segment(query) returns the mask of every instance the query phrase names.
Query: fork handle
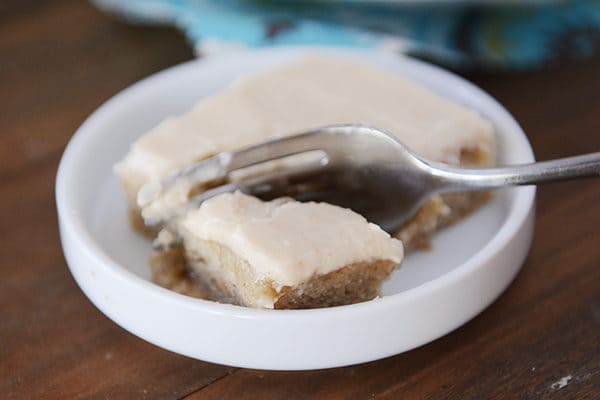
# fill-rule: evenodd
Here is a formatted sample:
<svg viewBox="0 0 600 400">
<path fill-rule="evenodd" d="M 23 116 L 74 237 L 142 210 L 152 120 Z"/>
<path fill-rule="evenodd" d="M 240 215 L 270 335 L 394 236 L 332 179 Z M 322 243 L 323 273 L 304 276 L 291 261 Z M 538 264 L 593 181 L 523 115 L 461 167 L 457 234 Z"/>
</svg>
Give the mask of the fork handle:
<svg viewBox="0 0 600 400">
<path fill-rule="evenodd" d="M 438 181 L 439 192 L 460 191 L 473 191 L 499 188 L 508 186 L 529 185 L 557 181 L 591 177 L 600 177 L 600 152 L 540 162 L 495 168 L 455 168 L 446 166 L 430 165 Z"/>
</svg>

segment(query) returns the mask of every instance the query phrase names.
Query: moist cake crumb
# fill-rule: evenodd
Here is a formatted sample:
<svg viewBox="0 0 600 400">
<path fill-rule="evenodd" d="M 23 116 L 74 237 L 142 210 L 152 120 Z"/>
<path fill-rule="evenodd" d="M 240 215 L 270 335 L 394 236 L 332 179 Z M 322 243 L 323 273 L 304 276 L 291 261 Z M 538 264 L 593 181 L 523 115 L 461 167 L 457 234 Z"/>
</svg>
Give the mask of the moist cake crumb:
<svg viewBox="0 0 600 400">
<path fill-rule="evenodd" d="M 188 266 L 210 291 L 211 297 L 246 306 L 266 308 L 310 308 L 345 304 L 371 299 L 378 294 L 380 285 L 400 263 L 403 257 L 403 246 L 399 241 L 351 210 L 324 203 L 301 203 L 290 199 L 265 202 L 250 196 L 237 192 L 217 196 L 206 201 L 196 210 L 192 211 L 177 225 L 176 234 L 182 238 Z"/>
</svg>

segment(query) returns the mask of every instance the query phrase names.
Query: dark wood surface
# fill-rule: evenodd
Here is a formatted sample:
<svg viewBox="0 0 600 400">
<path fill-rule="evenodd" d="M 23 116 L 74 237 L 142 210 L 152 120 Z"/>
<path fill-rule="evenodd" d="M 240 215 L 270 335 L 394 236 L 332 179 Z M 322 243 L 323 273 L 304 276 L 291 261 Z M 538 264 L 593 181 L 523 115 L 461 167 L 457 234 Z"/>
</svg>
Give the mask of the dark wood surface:
<svg viewBox="0 0 600 400">
<path fill-rule="evenodd" d="M 418 399 L 600 399 L 600 180 L 589 180 L 542 187 L 539 191 L 536 236 L 527 262 L 512 286 L 491 307 L 460 329 L 422 348 L 384 360 L 346 368 L 301 372 L 270 372 L 225 367 L 186 358 L 157 348 L 131 335 L 103 316 L 83 295 L 68 272 L 59 243 L 53 190 L 56 170 L 63 148 L 80 123 L 102 102 L 136 80 L 193 56 L 183 37 L 169 29 L 127 26 L 97 11 L 88 2 L 64 1 L 5 1 L 0 4 L 0 207 L 2 214 L 0 266 L 0 398 L 19 399 L 109 398 L 114 399 L 277 399 L 281 398 Z M 501 101 L 525 127 L 540 160 L 600 150 L 600 57 L 582 62 L 571 62 L 542 71 L 516 74 L 466 75 Z M 558 383 L 562 377 L 572 377 L 563 388 Z"/>
</svg>

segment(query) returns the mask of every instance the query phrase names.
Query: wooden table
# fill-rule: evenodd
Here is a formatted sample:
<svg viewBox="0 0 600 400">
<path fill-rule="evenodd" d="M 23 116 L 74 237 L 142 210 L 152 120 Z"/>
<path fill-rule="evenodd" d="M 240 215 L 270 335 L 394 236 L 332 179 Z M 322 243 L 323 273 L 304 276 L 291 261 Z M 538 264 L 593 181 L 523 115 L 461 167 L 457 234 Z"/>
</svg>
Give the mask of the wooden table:
<svg viewBox="0 0 600 400">
<path fill-rule="evenodd" d="M 301 372 L 269 372 L 225 367 L 189 359 L 158 348 L 131 335 L 101 314 L 83 295 L 68 272 L 59 243 L 53 190 L 58 161 L 67 142 L 80 123 L 101 103 L 134 81 L 193 56 L 183 38 L 172 30 L 126 26 L 96 11 L 88 2 L 64 1 L 44 2 L 4 0 L 0 6 L 0 201 L 2 216 L 0 268 L 0 398 L 65 399 L 77 398 L 146 399 L 209 399 L 216 398 L 261 399 L 299 398 L 510 399 L 600 399 L 600 181 L 591 180 L 540 187 L 535 240 L 524 268 L 511 287 L 486 311 L 458 330 L 422 348 L 384 360 L 346 368 Z M 539 72 L 466 76 L 494 95 L 516 116 L 528 133 L 540 160 L 600 150 L 600 57 L 583 62 L 571 62 Z"/>
</svg>

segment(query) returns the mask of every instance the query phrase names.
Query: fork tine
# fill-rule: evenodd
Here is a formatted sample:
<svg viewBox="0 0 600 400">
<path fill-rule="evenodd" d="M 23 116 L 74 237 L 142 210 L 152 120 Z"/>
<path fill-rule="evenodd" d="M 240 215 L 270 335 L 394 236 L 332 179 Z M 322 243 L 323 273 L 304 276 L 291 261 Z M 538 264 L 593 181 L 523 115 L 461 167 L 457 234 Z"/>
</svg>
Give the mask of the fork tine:
<svg viewBox="0 0 600 400">
<path fill-rule="evenodd" d="M 298 135 L 276 139 L 234 152 L 223 152 L 194 164 L 167 178 L 161 185 L 161 191 L 166 192 L 184 178 L 193 187 L 201 184 L 226 178 L 227 174 L 235 170 L 293 155 L 309 151 L 320 150 L 321 147 L 315 139 L 319 133 L 325 133 L 325 129 L 319 129 L 314 131 L 306 132 Z M 144 201 L 147 205 L 150 201 Z"/>
<path fill-rule="evenodd" d="M 194 186 L 203 183 L 219 180 L 225 178 L 230 169 L 229 166 L 234 153 L 228 152 L 223 152 L 189 166 L 183 170 L 167 178 L 163 183 L 163 190 L 167 190 L 178 182 L 184 179 Z"/>
<path fill-rule="evenodd" d="M 169 198 L 181 198 L 183 194 L 199 184 L 211 182 L 223 179 L 227 176 L 227 167 L 230 157 L 230 153 L 220 153 L 218 155 L 202 161 L 187 168 L 182 171 L 171 176 L 161 182 L 157 181 L 151 181 L 145 184 L 139 191 L 137 197 L 138 206 L 143 209 L 162 199 Z"/>
<path fill-rule="evenodd" d="M 229 171 L 254 165 L 305 152 L 319 150 L 323 150 L 322 144 L 318 139 L 319 134 L 326 133 L 322 128 L 317 130 L 311 131 L 291 136 L 276 139 L 232 153 L 231 162 L 229 165 Z"/>
<path fill-rule="evenodd" d="M 190 208 L 196 206 L 209 197 L 243 188 L 241 184 L 222 185 L 204 192 L 192 199 L 188 199 L 188 195 L 195 187 L 225 180 L 232 171 L 281 158 L 301 153 L 320 149 L 319 140 L 314 139 L 320 131 L 315 131 L 275 140 L 254 146 L 235 152 L 224 152 L 192 165 L 160 182 L 153 181 L 143 186 L 138 195 L 138 204 L 142 210 L 142 214 L 147 224 L 156 224 L 180 214 Z M 272 179 L 272 174 L 266 174 L 263 180 Z M 260 183 L 254 180 L 255 187 Z M 250 190 L 249 185 L 246 191 Z"/>
<path fill-rule="evenodd" d="M 286 175 L 288 177 L 299 172 L 286 166 L 285 171 L 276 176 L 271 171 L 252 181 L 216 187 L 190 199 L 189 194 L 193 189 L 202 185 L 208 186 L 216 182 L 222 183 L 228 180 L 230 172 L 290 156 L 313 151 L 323 151 L 327 157 L 339 150 L 341 136 L 346 136 L 356 130 L 358 126 L 349 126 L 339 125 L 319 128 L 295 135 L 277 139 L 234 152 L 224 152 L 190 166 L 178 173 L 173 175 L 162 182 L 151 182 L 143 187 L 138 194 L 138 204 L 142 210 L 142 214 L 146 222 L 150 224 L 162 222 L 172 217 L 174 213 L 166 210 L 174 210 L 178 212 L 198 205 L 206 199 L 220 193 L 242 190 L 248 193 L 255 191 L 268 182 L 275 182 L 279 179 L 277 187 L 281 192 L 285 192 L 284 187 L 281 183 Z M 304 165 L 300 172 L 304 172 L 315 166 Z M 370 129 L 367 127 L 358 127 L 358 129 Z M 320 159 L 326 163 L 327 159 Z M 320 167 L 325 164 L 321 162 Z"/>
<path fill-rule="evenodd" d="M 172 210 L 171 214 L 165 218 L 167 220 L 175 216 L 183 215 L 187 213 L 187 211 L 197 208 L 202 202 L 212 197 L 222 194 L 227 193 L 231 193 L 243 189 L 240 185 L 236 183 L 229 183 L 231 184 L 220 185 L 202 192 L 200 194 L 196 195 L 191 198 L 185 203 L 179 207 Z"/>
<path fill-rule="evenodd" d="M 229 171 L 305 152 L 321 150 L 329 155 L 339 152 L 341 147 L 348 145 L 352 142 L 354 146 L 359 146 L 363 143 L 356 140 L 356 133 L 359 132 L 363 133 L 367 132 L 372 136 L 376 136 L 383 137 L 397 144 L 396 140 L 383 131 L 377 130 L 365 125 L 333 125 L 318 128 L 294 135 L 276 139 L 232 153 L 229 167 Z"/>
<path fill-rule="evenodd" d="M 176 217 L 184 215 L 189 211 L 195 209 L 200 206 L 202 202 L 221 194 L 234 192 L 238 190 L 258 197 L 270 199 L 276 197 L 293 196 L 304 191 L 307 185 L 313 185 L 311 177 L 318 171 L 320 167 L 314 164 L 308 167 L 287 168 L 259 175 L 247 180 L 243 180 L 239 182 L 233 182 L 218 186 L 205 190 L 170 209 L 168 212 L 160 215 L 152 216 L 145 212 L 145 220 L 150 223 L 157 223 L 163 221 L 168 221 Z"/>
<path fill-rule="evenodd" d="M 349 128 L 356 129 L 356 126 L 337 125 L 319 128 L 291 136 L 275 139 L 234 152 L 222 152 L 212 157 L 194 164 L 165 180 L 162 185 L 162 190 L 167 190 L 177 182 L 184 178 L 194 186 L 204 183 L 225 178 L 231 171 L 305 152 L 320 150 L 327 152 L 331 146 L 330 139 L 334 136 L 344 135 Z"/>
</svg>

